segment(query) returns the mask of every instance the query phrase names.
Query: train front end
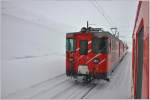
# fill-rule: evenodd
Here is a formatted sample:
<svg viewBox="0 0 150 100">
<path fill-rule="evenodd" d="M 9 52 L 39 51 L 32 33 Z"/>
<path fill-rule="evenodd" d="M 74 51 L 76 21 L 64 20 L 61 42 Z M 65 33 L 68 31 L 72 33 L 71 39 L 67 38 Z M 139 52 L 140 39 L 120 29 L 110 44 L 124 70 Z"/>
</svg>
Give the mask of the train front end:
<svg viewBox="0 0 150 100">
<path fill-rule="evenodd" d="M 99 79 L 107 79 L 107 74 L 108 70 L 107 65 L 107 57 L 108 53 L 107 38 L 102 36 L 103 37 L 98 37 L 94 36 L 92 32 L 88 31 L 85 32 L 69 33 L 66 35 L 66 72 L 67 76 L 70 76 L 76 78 L 79 76 L 83 76 L 86 80 Z"/>
</svg>

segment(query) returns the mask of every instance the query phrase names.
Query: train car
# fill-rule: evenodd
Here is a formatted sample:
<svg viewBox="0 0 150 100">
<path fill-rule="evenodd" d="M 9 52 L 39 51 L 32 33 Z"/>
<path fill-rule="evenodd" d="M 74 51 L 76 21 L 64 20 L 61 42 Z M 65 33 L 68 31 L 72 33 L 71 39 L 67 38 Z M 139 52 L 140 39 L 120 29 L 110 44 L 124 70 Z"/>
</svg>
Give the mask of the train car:
<svg viewBox="0 0 150 100">
<path fill-rule="evenodd" d="M 138 99 L 148 99 L 149 97 L 149 1 L 139 1 L 136 17 L 134 29 L 132 38 L 133 38 L 132 62 L 132 97 Z"/>
<path fill-rule="evenodd" d="M 83 79 L 90 81 L 93 79 L 103 79 L 109 81 L 109 76 L 110 76 L 112 71 L 114 70 L 117 65 L 121 60 L 126 53 L 127 49 L 127 45 L 122 42 L 117 36 L 113 35 L 109 32 L 108 31 L 104 31 L 100 28 L 92 28 L 87 26 L 87 28 L 83 27 L 80 32 L 67 33 L 66 36 L 66 75 L 69 76 L 76 78 L 79 76 L 83 76 Z"/>
</svg>

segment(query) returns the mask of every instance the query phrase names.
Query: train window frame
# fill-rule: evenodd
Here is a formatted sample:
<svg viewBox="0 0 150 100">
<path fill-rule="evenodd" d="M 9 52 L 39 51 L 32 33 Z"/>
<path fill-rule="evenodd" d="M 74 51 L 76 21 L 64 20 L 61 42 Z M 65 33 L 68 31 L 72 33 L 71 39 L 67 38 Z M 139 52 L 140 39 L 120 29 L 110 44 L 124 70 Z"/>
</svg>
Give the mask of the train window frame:
<svg viewBox="0 0 150 100">
<path fill-rule="evenodd" d="M 76 39 L 72 38 L 67 38 L 66 41 L 66 51 L 73 52 L 75 52 L 76 48 Z M 71 50 L 69 46 L 68 48 L 68 42 L 67 41 L 69 40 L 73 40 L 73 41 L 72 45 L 73 43 L 72 48 Z"/>
<path fill-rule="evenodd" d="M 108 47 L 109 45 L 108 49 L 108 53 L 111 53 L 111 48 L 112 44 L 111 43 L 111 39 L 112 38 L 108 39 Z"/>
<path fill-rule="evenodd" d="M 79 44 L 80 50 L 79 48 L 80 55 L 87 55 L 88 53 L 88 40 L 80 40 Z M 84 51 L 81 47 L 81 45 L 84 46 L 80 43 L 86 43 L 85 49 Z"/>
</svg>

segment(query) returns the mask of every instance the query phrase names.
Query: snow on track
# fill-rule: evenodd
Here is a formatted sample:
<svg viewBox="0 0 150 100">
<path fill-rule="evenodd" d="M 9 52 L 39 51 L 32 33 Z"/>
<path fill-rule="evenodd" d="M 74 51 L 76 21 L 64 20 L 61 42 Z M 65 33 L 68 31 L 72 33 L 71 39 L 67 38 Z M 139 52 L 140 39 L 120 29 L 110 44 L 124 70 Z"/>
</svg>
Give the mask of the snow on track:
<svg viewBox="0 0 150 100">
<path fill-rule="evenodd" d="M 47 91 L 52 88 L 57 87 L 57 86 L 62 84 L 62 83 L 66 82 L 66 80 L 65 76 L 66 78 L 65 74 L 60 74 L 62 75 L 59 75 L 50 79 L 40 83 L 32 86 L 28 88 L 22 90 L 7 96 L 6 98 L 30 98 L 41 93 L 42 92 Z"/>
<path fill-rule="evenodd" d="M 131 77 L 132 61 L 132 56 L 131 52 L 128 52 L 127 54 L 122 61 L 117 67 L 115 71 L 112 74 L 110 82 L 106 82 L 102 80 L 100 80 L 98 85 L 84 98 L 92 99 L 105 98 L 107 99 L 112 98 L 127 99 L 131 98 Z"/>
<path fill-rule="evenodd" d="M 71 99 L 83 99 L 88 98 L 92 99 L 109 98 L 130 98 L 131 90 L 130 92 L 131 82 L 131 53 L 127 53 L 127 54 L 122 61 L 118 66 L 114 72 L 113 71 L 112 76 L 110 82 L 109 82 L 102 80 L 96 80 L 96 85 L 95 82 L 89 83 L 76 82 L 69 77 L 65 77 L 67 76 L 64 74 L 59 75 L 48 80 L 35 85 L 20 91 L 15 93 L 8 96 L 6 97 L 12 99 L 16 98 L 25 99 L 23 98 L 38 99 L 49 99 L 47 98 L 56 99 L 60 99 L 61 98 L 66 99 L 70 98 Z"/>
<path fill-rule="evenodd" d="M 81 98 L 85 96 L 89 91 L 90 90 L 95 87 L 96 84 L 91 83 L 87 84 L 89 83 L 74 82 L 76 81 L 72 80 L 71 79 L 66 77 L 65 74 L 61 74 L 63 75 L 59 75 L 55 77 L 44 82 L 42 82 L 33 86 L 31 86 L 31 87 L 15 93 L 8 96 L 7 99 L 9 98 L 14 99 L 41 99 L 54 98 L 52 99 L 57 98 Z"/>
</svg>

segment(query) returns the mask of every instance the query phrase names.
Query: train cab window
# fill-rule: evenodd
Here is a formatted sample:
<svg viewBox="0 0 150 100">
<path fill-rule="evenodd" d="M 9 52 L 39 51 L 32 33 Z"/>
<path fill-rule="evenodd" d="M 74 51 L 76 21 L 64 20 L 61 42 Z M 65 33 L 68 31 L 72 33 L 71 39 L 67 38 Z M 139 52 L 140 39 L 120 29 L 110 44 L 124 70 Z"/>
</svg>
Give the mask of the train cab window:
<svg viewBox="0 0 150 100">
<path fill-rule="evenodd" d="M 106 42 L 108 42 L 106 38 L 94 38 L 92 44 L 92 49 L 94 53 L 108 53 L 108 49 L 107 45 L 108 43 Z"/>
<path fill-rule="evenodd" d="M 88 52 L 88 41 L 86 40 L 80 40 L 80 54 L 82 55 L 86 55 Z"/>
<path fill-rule="evenodd" d="M 75 46 L 75 39 L 67 39 L 66 42 L 66 50 L 72 52 L 74 52 L 76 47 Z"/>
</svg>

